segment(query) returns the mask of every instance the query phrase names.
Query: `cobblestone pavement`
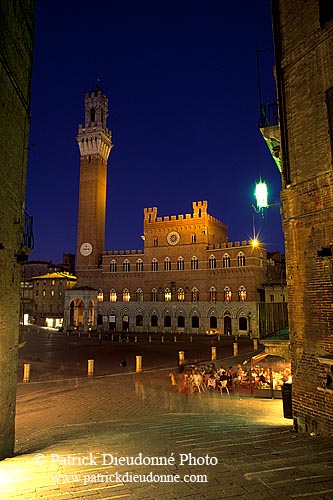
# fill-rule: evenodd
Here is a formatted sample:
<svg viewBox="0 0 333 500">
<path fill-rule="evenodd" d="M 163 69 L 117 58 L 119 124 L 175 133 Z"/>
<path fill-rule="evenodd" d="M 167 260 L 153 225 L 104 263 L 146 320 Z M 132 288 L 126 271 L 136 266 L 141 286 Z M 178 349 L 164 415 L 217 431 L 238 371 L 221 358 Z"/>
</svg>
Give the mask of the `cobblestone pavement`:
<svg viewBox="0 0 333 500">
<path fill-rule="evenodd" d="M 208 392 L 186 396 L 170 385 L 167 369 L 136 374 L 130 373 L 90 379 L 86 378 L 18 385 L 16 455 L 0 462 L 0 499 L 59 499 L 63 500 L 76 499 L 191 500 L 239 499 L 331 499 L 333 495 L 333 438 L 297 434 L 292 431 L 291 420 L 283 419 L 282 400 L 260 399 Z"/>
</svg>

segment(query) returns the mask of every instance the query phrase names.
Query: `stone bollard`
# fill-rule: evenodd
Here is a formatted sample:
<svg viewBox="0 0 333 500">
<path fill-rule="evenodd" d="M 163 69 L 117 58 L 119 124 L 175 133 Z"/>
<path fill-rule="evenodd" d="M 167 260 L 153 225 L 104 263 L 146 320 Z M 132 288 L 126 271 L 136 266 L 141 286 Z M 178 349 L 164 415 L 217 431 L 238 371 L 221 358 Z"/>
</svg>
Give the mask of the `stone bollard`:
<svg viewBox="0 0 333 500">
<path fill-rule="evenodd" d="M 115 335 L 111 334 L 111 341 L 114 341 L 114 336 Z"/>
<path fill-rule="evenodd" d="M 121 335 L 119 335 L 118 340 L 118 342 L 121 342 Z"/>
<path fill-rule="evenodd" d="M 30 382 L 30 364 L 24 364 L 24 369 L 23 382 L 25 383 Z"/>
<path fill-rule="evenodd" d="M 178 337 L 174 336 L 174 342 L 177 342 L 177 338 Z"/>
<path fill-rule="evenodd" d="M 136 356 L 136 372 L 138 373 L 142 371 L 142 356 Z"/>
<path fill-rule="evenodd" d="M 88 338 L 91 339 L 91 331 L 89 331 Z"/>
<path fill-rule="evenodd" d="M 184 365 L 184 351 L 179 351 L 179 365 Z"/>
<path fill-rule="evenodd" d="M 218 336 L 218 341 L 222 340 L 221 339 L 221 336 L 219 334 Z"/>
<path fill-rule="evenodd" d="M 233 344 L 233 356 L 237 356 L 238 354 L 238 344 L 239 343 L 235 342 Z"/>
<path fill-rule="evenodd" d="M 88 376 L 91 377 L 93 376 L 94 372 L 94 359 L 89 359 L 88 362 Z"/>
<path fill-rule="evenodd" d="M 134 341 L 137 342 L 137 336 L 135 336 Z"/>
<path fill-rule="evenodd" d="M 67 330 L 66 335 L 69 336 L 70 334 L 69 330 Z"/>
<path fill-rule="evenodd" d="M 152 339 L 152 338 L 150 335 L 148 339 L 149 343 L 151 343 Z"/>
<path fill-rule="evenodd" d="M 258 340 L 257 338 L 253 338 L 253 345 L 254 351 L 257 351 L 258 349 Z"/>
<path fill-rule="evenodd" d="M 194 337 L 190 336 L 190 342 L 193 342 L 193 338 Z"/>
<path fill-rule="evenodd" d="M 161 337 L 161 342 L 164 343 L 164 336 Z"/>
<path fill-rule="evenodd" d="M 211 349 L 211 361 L 216 361 L 217 357 L 216 356 L 216 347 L 212 346 Z"/>
<path fill-rule="evenodd" d="M 129 336 L 126 337 L 126 342 L 127 342 L 131 341 L 129 340 Z"/>
</svg>

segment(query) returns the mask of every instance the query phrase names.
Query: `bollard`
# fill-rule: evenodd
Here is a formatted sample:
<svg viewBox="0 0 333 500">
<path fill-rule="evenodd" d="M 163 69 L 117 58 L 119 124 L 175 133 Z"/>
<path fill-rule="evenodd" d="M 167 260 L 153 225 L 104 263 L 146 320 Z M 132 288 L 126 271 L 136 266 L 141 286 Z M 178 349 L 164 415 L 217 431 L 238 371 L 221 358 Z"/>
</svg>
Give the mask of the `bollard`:
<svg viewBox="0 0 333 500">
<path fill-rule="evenodd" d="M 94 359 L 89 359 L 88 362 L 88 376 L 91 377 L 93 376 L 94 372 Z"/>
<path fill-rule="evenodd" d="M 216 361 L 217 357 L 216 359 L 216 347 L 211 347 L 211 359 L 212 361 Z"/>
<path fill-rule="evenodd" d="M 218 336 L 218 341 L 222 340 L 221 339 L 221 336 L 219 334 Z"/>
<path fill-rule="evenodd" d="M 89 330 L 88 338 L 91 339 L 91 332 Z"/>
<path fill-rule="evenodd" d="M 66 333 L 68 337 L 70 334 L 69 330 L 68 329 Z"/>
<path fill-rule="evenodd" d="M 148 341 L 151 342 L 152 341 L 152 337 L 150 336 L 149 335 Z"/>
<path fill-rule="evenodd" d="M 114 336 L 115 335 L 111 334 L 111 341 L 114 341 Z"/>
<path fill-rule="evenodd" d="M 135 336 L 134 341 L 137 342 L 137 336 Z"/>
<path fill-rule="evenodd" d="M 81 332 L 79 330 L 78 335 L 79 339 L 81 336 Z"/>
<path fill-rule="evenodd" d="M 179 365 L 184 365 L 184 351 L 179 351 Z"/>
<path fill-rule="evenodd" d="M 118 340 L 118 342 L 121 342 L 121 335 L 119 335 Z"/>
<path fill-rule="evenodd" d="M 237 356 L 238 354 L 238 343 L 236 342 L 234 343 L 233 344 L 233 356 Z"/>
<path fill-rule="evenodd" d="M 174 342 L 177 342 L 177 338 L 178 337 L 174 336 Z"/>
<path fill-rule="evenodd" d="M 137 373 L 142 371 L 142 356 L 136 356 L 136 371 Z"/>
<path fill-rule="evenodd" d="M 161 337 L 161 342 L 164 343 L 164 336 Z"/>
<path fill-rule="evenodd" d="M 30 364 L 24 364 L 24 371 L 23 382 L 25 383 L 30 382 Z"/>
<path fill-rule="evenodd" d="M 258 349 L 258 339 L 254 338 L 253 339 L 253 345 L 254 351 L 257 351 Z"/>
<path fill-rule="evenodd" d="M 193 342 L 193 338 L 194 337 L 190 336 L 190 342 Z"/>
<path fill-rule="evenodd" d="M 131 341 L 129 340 L 129 336 L 126 337 L 126 342 L 127 342 Z"/>
</svg>

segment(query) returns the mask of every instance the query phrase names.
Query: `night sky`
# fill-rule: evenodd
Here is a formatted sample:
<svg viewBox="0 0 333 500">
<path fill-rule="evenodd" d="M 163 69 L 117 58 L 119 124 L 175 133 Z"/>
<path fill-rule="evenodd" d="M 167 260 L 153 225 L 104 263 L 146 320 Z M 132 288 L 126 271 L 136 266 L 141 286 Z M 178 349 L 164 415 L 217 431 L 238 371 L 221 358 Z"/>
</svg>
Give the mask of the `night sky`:
<svg viewBox="0 0 333 500">
<path fill-rule="evenodd" d="M 275 100 L 273 62 L 272 38 L 269 0 L 262 0 L 212 3 L 178 1 L 176 9 L 162 10 L 163 2 L 154 2 L 150 8 L 143 2 L 126 3 L 105 0 L 97 2 L 72 0 L 52 2 L 37 1 L 34 65 L 32 88 L 32 115 L 27 185 L 27 212 L 34 217 L 35 250 L 29 258 L 61 262 L 63 253 L 75 253 L 80 160 L 76 137 L 79 123 L 84 123 L 84 95 L 95 87 L 97 79 L 109 100 L 108 128 L 112 131 L 114 147 L 109 157 L 107 207 L 106 250 L 143 249 L 143 208 L 158 206 L 158 216 L 192 213 L 192 201 L 208 200 L 208 213 L 228 224 L 230 242 L 252 238 L 254 227 L 269 251 L 284 250 L 279 207 L 269 207 L 264 218 L 253 211 L 255 181 L 262 178 L 270 185 L 269 203 L 279 203 L 281 176 L 258 129 L 259 102 L 256 48 L 260 49 L 260 71 L 263 103 Z"/>
</svg>

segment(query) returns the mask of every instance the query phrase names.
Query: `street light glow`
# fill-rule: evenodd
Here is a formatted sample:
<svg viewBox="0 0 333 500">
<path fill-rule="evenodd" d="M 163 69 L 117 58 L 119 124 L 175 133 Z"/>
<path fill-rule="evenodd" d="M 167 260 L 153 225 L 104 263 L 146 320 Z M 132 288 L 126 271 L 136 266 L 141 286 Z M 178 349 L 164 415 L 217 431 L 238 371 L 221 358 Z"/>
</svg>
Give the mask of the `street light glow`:
<svg viewBox="0 0 333 500">
<path fill-rule="evenodd" d="M 255 195 L 257 203 L 257 208 L 260 209 L 267 208 L 268 206 L 268 191 L 267 184 L 263 181 L 260 180 L 256 185 L 255 191 Z"/>
</svg>

